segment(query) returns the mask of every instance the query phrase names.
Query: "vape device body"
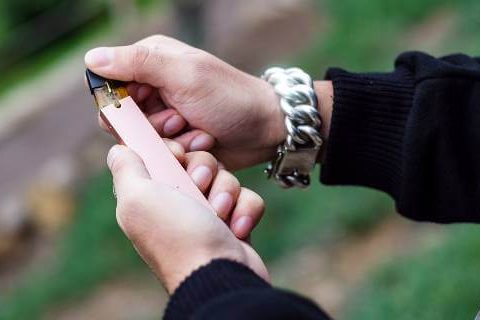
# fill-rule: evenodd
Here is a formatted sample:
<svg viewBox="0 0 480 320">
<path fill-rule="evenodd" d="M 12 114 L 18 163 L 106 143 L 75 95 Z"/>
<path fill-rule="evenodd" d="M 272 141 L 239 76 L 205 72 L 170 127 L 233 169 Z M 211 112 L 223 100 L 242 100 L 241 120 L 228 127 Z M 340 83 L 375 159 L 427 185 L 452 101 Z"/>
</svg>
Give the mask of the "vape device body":
<svg viewBox="0 0 480 320">
<path fill-rule="evenodd" d="M 138 154 L 143 161 L 152 179 L 160 183 L 167 185 L 196 200 L 210 209 L 210 206 L 207 200 L 169 149 L 143 113 L 130 96 L 122 83 L 105 79 L 87 70 L 86 74 L 90 91 L 94 95 L 101 117 L 105 122 L 111 132 L 116 138 L 118 142 L 125 145 Z"/>
</svg>

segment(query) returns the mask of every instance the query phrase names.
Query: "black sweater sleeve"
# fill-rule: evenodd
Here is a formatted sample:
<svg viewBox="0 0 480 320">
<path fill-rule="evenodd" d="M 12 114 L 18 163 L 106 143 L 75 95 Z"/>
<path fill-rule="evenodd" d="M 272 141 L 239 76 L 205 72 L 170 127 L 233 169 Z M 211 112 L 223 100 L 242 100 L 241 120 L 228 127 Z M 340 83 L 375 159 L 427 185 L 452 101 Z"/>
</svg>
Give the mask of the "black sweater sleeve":
<svg viewBox="0 0 480 320">
<path fill-rule="evenodd" d="M 353 74 L 340 69 L 330 69 L 326 77 L 334 82 L 334 105 L 329 143 L 322 171 L 321 182 L 332 185 L 357 185 L 371 187 L 388 193 L 393 197 L 400 213 L 414 220 L 438 222 L 480 222 L 480 60 L 463 55 L 453 55 L 438 59 L 422 53 L 410 52 L 402 55 L 397 59 L 394 72 L 378 74 Z"/>
<path fill-rule="evenodd" d="M 284 319 L 307 320 L 326 320 L 330 319 L 323 311 L 312 302 L 295 294 L 273 288 L 248 268 L 235 262 L 227 260 L 215 260 L 205 266 L 200 268 L 194 272 L 182 283 L 172 296 L 166 309 L 164 317 L 165 320 L 181 320 L 185 319 L 198 320 L 241 320 L 245 319 L 254 320 L 266 320 L 271 319 L 280 320 Z"/>
</svg>

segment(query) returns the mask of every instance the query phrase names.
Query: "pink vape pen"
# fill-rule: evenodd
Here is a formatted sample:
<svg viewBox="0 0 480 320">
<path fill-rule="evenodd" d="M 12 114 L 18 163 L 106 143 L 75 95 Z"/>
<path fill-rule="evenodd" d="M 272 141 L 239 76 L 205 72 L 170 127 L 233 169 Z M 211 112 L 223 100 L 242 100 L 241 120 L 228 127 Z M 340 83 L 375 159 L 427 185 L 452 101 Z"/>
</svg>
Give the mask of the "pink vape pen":
<svg viewBox="0 0 480 320">
<path fill-rule="evenodd" d="M 152 179 L 158 182 L 169 186 L 198 201 L 210 209 L 211 207 L 207 200 L 191 179 L 184 169 L 169 149 L 143 113 L 130 96 L 122 83 L 105 79 L 87 69 L 86 74 L 90 91 L 94 96 L 101 116 L 107 125 L 112 134 L 116 137 L 117 141 L 125 145 L 138 154 L 143 161 Z"/>
</svg>

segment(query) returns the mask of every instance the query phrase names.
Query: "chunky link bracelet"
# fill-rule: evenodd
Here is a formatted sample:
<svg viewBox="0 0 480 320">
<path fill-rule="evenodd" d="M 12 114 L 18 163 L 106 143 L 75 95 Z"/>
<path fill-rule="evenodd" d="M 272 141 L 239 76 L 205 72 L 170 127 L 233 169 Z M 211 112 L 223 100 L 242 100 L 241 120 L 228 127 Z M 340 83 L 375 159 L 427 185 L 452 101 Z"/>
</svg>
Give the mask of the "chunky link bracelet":
<svg viewBox="0 0 480 320">
<path fill-rule="evenodd" d="M 275 67 L 267 70 L 261 78 L 265 80 L 273 86 L 276 93 L 280 98 L 280 107 L 285 116 L 285 124 L 288 135 L 286 141 L 278 147 L 276 158 L 270 163 L 266 170 L 269 178 L 273 178 L 279 185 L 285 188 L 297 187 L 306 189 L 310 184 L 310 173 L 314 168 L 323 143 L 320 131 L 322 123 L 318 109 L 318 101 L 311 77 L 300 69 L 296 68 L 286 69 Z"/>
</svg>

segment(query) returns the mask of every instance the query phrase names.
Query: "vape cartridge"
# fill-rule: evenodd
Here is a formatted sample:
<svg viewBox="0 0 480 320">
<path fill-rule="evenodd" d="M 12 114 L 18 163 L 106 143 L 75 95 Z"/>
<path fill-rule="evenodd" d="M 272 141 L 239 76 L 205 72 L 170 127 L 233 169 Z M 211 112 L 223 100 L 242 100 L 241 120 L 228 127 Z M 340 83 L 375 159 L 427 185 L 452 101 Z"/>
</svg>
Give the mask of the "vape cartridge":
<svg viewBox="0 0 480 320">
<path fill-rule="evenodd" d="M 127 97 L 128 93 L 126 89 L 121 82 L 117 81 L 108 80 L 103 78 L 99 76 L 87 69 L 86 74 L 88 85 L 92 95 L 94 95 L 97 106 L 100 109 L 109 105 L 114 104 L 115 107 L 119 108 L 120 106 L 119 100 Z"/>
</svg>

